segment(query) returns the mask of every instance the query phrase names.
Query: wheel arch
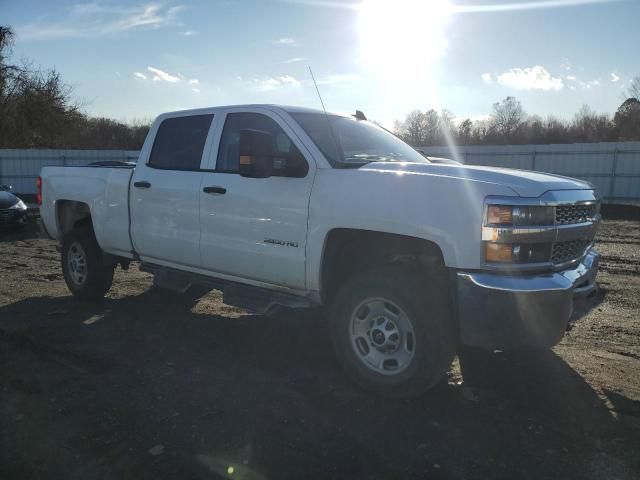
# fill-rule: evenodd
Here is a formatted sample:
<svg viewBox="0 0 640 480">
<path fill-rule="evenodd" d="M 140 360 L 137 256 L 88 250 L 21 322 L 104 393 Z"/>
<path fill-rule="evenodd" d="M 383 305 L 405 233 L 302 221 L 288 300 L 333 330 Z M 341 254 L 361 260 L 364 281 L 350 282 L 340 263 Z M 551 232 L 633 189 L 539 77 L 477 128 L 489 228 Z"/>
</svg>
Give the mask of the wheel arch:
<svg viewBox="0 0 640 480">
<path fill-rule="evenodd" d="M 87 225 L 93 229 L 91 211 L 89 205 L 84 202 L 73 200 L 66 200 L 57 200 L 55 206 L 55 215 L 58 235 L 60 240 L 71 231 L 75 228 L 81 225 Z"/>
<path fill-rule="evenodd" d="M 329 301 L 335 294 L 340 283 L 353 274 L 382 265 L 403 264 L 408 268 L 423 269 L 442 269 L 446 267 L 442 250 L 438 244 L 432 241 L 413 236 L 372 230 L 345 228 L 334 228 L 327 233 L 324 242 L 319 271 L 320 296 L 323 302 Z"/>
</svg>

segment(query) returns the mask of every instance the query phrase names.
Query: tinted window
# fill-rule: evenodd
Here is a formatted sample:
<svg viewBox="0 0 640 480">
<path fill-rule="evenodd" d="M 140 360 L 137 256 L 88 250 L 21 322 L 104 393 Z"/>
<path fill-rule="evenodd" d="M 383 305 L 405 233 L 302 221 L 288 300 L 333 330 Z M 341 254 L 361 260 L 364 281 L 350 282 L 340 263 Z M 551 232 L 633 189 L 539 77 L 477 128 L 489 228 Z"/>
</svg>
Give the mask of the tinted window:
<svg viewBox="0 0 640 480">
<path fill-rule="evenodd" d="M 304 177 L 308 170 L 308 166 L 302 154 L 281 127 L 272 119 L 265 115 L 254 113 L 232 113 L 227 115 L 218 152 L 216 171 L 231 173 L 238 173 L 239 167 L 239 141 L 240 131 L 246 129 L 260 130 L 270 133 L 273 138 L 273 145 L 277 161 L 280 157 L 284 162 L 274 161 L 274 176 L 283 176 Z M 280 165 L 286 166 L 277 171 Z"/>
<path fill-rule="evenodd" d="M 150 167 L 179 170 L 198 170 L 200 166 L 204 145 L 214 115 L 197 115 L 165 119 L 160 125 L 155 138 L 149 162 Z"/>
</svg>

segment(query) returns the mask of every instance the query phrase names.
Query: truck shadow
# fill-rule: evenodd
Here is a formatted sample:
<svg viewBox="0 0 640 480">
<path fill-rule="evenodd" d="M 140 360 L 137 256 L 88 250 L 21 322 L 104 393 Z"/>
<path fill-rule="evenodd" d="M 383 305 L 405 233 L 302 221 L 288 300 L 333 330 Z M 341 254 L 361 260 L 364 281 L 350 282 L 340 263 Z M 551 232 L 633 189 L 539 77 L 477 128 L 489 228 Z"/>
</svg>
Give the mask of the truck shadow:
<svg viewBox="0 0 640 480">
<path fill-rule="evenodd" d="M 440 386 L 422 398 L 401 401 L 375 397 L 354 387 L 335 363 L 320 314 L 286 311 L 274 318 L 251 315 L 222 316 L 191 311 L 197 296 L 184 302 L 150 289 L 139 295 L 95 304 L 81 304 L 69 297 L 33 297 L 0 308 L 0 344 L 6 352 L 4 388 L 7 396 L 28 396 L 39 410 L 51 408 L 50 397 L 57 398 L 55 406 L 69 412 L 55 433 L 60 439 L 39 437 L 39 416 L 24 415 L 22 435 L 32 431 L 31 446 L 24 451 L 5 433 L 10 472 L 28 472 L 39 441 L 52 446 L 63 440 L 76 447 L 55 452 L 65 460 L 48 466 L 49 477 L 74 478 L 74 472 L 88 472 L 76 464 L 80 458 L 93 463 L 99 476 L 99 465 L 113 461 L 111 473 L 117 476 L 161 478 L 229 478 L 229 472 L 242 472 L 239 478 L 585 478 L 600 468 L 609 438 L 636 443 L 625 425 L 613 418 L 603 399 L 554 351 L 492 357 L 486 369 L 487 383 L 473 386 L 453 381 Z M 157 443 L 166 444 L 172 455 L 151 458 L 145 450 Z M 92 441 L 97 432 L 115 441 L 99 446 Z M 104 428 L 104 411 L 118 428 Z M 36 371 L 52 371 L 46 378 Z M 27 351 L 32 361 L 19 356 Z"/>
</svg>

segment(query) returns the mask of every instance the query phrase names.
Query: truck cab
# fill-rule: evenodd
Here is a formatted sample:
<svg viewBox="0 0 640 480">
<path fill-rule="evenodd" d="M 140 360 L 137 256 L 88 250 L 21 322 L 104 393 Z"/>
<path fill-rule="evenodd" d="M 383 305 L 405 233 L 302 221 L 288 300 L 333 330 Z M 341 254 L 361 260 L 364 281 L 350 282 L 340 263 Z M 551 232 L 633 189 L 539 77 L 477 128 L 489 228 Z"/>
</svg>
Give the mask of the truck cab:
<svg viewBox="0 0 640 480">
<path fill-rule="evenodd" d="M 525 171 L 469 166 L 430 160 L 388 132 L 360 116 L 337 115 L 304 108 L 267 105 L 247 105 L 191 110 L 160 115 L 152 126 L 135 166 L 44 167 L 40 179 L 41 216 L 45 230 L 62 245 L 62 269 L 71 292 L 82 298 L 101 298 L 111 286 L 114 268 L 134 261 L 153 274 L 156 285 L 182 292 L 197 284 L 223 290 L 225 302 L 263 313 L 276 307 L 323 307 L 334 348 L 346 370 L 361 386 L 387 396 L 418 395 L 433 386 L 446 372 L 460 344 L 493 349 L 547 348 L 561 341 L 576 297 L 593 293 L 599 257 L 592 246 L 600 217 L 598 196 L 589 183 L 570 178 Z"/>
</svg>

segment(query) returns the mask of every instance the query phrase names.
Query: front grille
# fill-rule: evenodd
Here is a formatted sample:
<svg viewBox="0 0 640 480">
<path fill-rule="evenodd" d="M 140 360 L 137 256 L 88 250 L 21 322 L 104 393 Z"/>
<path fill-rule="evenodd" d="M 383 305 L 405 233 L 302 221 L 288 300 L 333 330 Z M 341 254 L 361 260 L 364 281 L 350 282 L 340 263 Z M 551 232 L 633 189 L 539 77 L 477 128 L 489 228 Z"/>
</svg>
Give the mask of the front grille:
<svg viewBox="0 0 640 480">
<path fill-rule="evenodd" d="M 596 204 L 590 204 L 588 205 L 573 205 L 557 206 L 555 215 L 556 219 L 556 224 L 563 225 L 581 223 L 591 220 L 596 214 Z"/>
<path fill-rule="evenodd" d="M 583 239 L 575 240 L 555 243 L 552 249 L 551 260 L 553 264 L 561 264 L 579 258 L 584 252 L 590 241 Z"/>
</svg>

